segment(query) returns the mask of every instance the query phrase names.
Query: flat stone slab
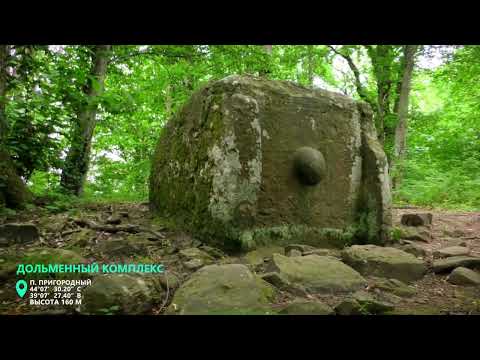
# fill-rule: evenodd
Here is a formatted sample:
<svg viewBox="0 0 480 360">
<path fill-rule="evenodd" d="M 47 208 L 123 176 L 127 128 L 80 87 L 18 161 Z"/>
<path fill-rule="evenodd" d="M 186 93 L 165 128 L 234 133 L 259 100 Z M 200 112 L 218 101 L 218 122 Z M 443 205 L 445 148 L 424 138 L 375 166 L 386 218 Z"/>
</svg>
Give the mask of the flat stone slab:
<svg viewBox="0 0 480 360">
<path fill-rule="evenodd" d="M 400 235 L 401 239 L 417 241 L 420 241 L 428 243 L 431 241 L 431 233 L 429 229 L 427 227 L 423 226 L 413 227 L 402 225 L 400 225 L 397 229 L 400 233 Z"/>
<path fill-rule="evenodd" d="M 476 267 L 480 267 L 480 257 L 462 256 L 455 256 L 446 258 L 435 260 L 432 265 L 432 271 L 436 273 L 445 272 L 449 271 L 458 267 L 465 267 L 469 268 Z"/>
<path fill-rule="evenodd" d="M 413 255 L 396 248 L 388 247 L 382 247 L 374 245 L 354 245 L 347 248 L 342 251 L 342 260 L 363 275 L 368 275 L 381 277 L 398 279 L 404 282 L 410 282 L 421 279 L 427 271 L 425 263 L 417 258 Z"/>
<path fill-rule="evenodd" d="M 288 257 L 278 254 L 273 254 L 272 261 L 269 267 L 269 271 L 274 271 L 278 272 L 288 279 L 290 282 L 302 285 L 308 291 L 312 293 L 341 293 L 352 292 L 366 287 L 366 280 L 356 271 L 335 258 L 327 256 L 310 255 L 299 257 Z"/>
<path fill-rule="evenodd" d="M 264 314 L 271 312 L 270 303 L 274 298 L 276 291 L 272 286 L 250 271 L 244 264 L 227 264 L 225 265 L 207 265 L 196 272 L 176 291 L 170 306 L 167 310 L 167 314 L 191 315 L 212 314 Z"/>
<path fill-rule="evenodd" d="M 9 224 L 0 225 L 0 246 L 7 246 L 15 244 L 25 244 L 34 242 L 39 240 L 39 232 L 36 226 L 31 224 L 22 224 L 13 223 Z"/>
<path fill-rule="evenodd" d="M 452 271 L 448 278 L 449 282 L 455 285 L 472 286 L 476 286 L 480 285 L 480 274 L 470 269 L 463 267 L 458 267 Z"/>
<path fill-rule="evenodd" d="M 301 299 L 297 299 L 286 306 L 278 313 L 284 315 L 334 315 L 335 313 L 333 309 L 327 305 L 319 301 L 309 301 Z"/>
<path fill-rule="evenodd" d="M 433 254 L 434 258 L 444 258 L 456 256 L 466 256 L 470 254 L 470 249 L 466 247 L 460 246 L 450 246 L 452 247 L 448 247 L 434 251 Z"/>
<path fill-rule="evenodd" d="M 403 245 L 398 246 L 399 249 L 411 254 L 417 257 L 420 257 L 425 258 L 428 254 L 427 250 L 417 243 L 410 241 L 407 240 Z"/>
<path fill-rule="evenodd" d="M 414 288 L 405 284 L 401 281 L 396 279 L 374 278 L 374 287 L 379 289 L 393 294 L 400 297 L 410 297 L 414 296 L 416 292 Z"/>
</svg>

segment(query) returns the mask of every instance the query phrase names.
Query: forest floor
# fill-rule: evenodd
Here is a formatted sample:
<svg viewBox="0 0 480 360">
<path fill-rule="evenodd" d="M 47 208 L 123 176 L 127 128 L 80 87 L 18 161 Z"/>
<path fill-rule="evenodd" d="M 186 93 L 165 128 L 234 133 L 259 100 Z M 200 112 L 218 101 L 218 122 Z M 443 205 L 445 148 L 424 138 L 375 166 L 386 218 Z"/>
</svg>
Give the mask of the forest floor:
<svg viewBox="0 0 480 360">
<path fill-rule="evenodd" d="M 168 271 L 175 276 L 181 285 L 196 271 L 185 267 L 184 261 L 178 253 L 182 250 L 202 246 L 201 242 L 182 232 L 173 231 L 150 215 L 147 203 L 128 203 L 106 204 L 95 203 L 81 206 L 61 213 L 54 214 L 42 208 L 29 209 L 8 217 L 0 218 L 0 225 L 6 223 L 33 223 L 40 231 L 40 240 L 27 245 L 13 245 L 6 247 L 0 247 L 0 314 L 25 314 L 38 313 L 38 306 L 30 306 L 27 301 L 18 297 L 15 292 L 16 266 L 30 250 L 38 251 L 42 249 L 66 249 L 74 252 L 90 263 L 122 262 L 127 263 L 138 262 L 163 264 Z M 453 285 L 447 281 L 448 274 L 435 274 L 429 271 L 422 279 L 411 284 L 415 291 L 415 296 L 398 298 L 393 314 L 480 314 L 480 287 L 462 286 Z M 431 265 L 434 251 L 445 247 L 459 245 L 469 247 L 471 256 L 480 257 L 480 212 L 460 212 L 409 207 L 394 209 L 394 224 L 399 225 L 401 215 L 405 213 L 426 212 L 433 214 L 432 237 L 430 242 L 414 241 L 426 251 L 423 261 Z M 219 264 L 230 264 L 239 263 L 246 264 L 254 272 L 261 273 L 263 260 L 274 252 L 283 252 L 282 247 L 273 249 L 258 250 L 253 254 L 234 256 L 223 255 L 214 261 Z M 315 295 L 307 297 L 318 299 L 333 307 L 342 299 L 338 297 Z M 148 313 L 152 314 L 161 314 L 172 299 L 173 291 L 165 303 L 156 304 Z M 119 222 L 131 231 L 110 232 L 112 226 L 108 222 Z M 285 294 L 277 303 L 278 308 L 292 300 L 292 296 Z M 76 313 L 70 309 L 54 310 L 50 313 Z M 90 224 L 97 224 L 101 228 L 93 229 L 78 219 L 86 220 Z M 135 246 L 137 240 L 142 246 Z M 61 260 L 52 258 L 53 262 Z"/>
</svg>

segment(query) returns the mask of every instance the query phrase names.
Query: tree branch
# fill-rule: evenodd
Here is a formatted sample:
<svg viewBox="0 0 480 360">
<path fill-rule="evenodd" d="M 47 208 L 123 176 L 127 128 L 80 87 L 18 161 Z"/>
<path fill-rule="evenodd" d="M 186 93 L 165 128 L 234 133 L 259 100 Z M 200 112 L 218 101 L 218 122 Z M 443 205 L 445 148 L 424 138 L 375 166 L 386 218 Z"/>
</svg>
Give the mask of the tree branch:
<svg viewBox="0 0 480 360">
<path fill-rule="evenodd" d="M 337 50 L 332 46 L 331 45 L 327 45 L 334 53 L 340 56 L 346 60 L 350 68 L 354 75 L 355 79 L 355 83 L 358 94 L 362 100 L 363 100 L 370 104 L 370 106 L 374 109 L 376 109 L 376 104 L 369 98 L 365 89 L 361 83 L 360 78 L 360 72 L 350 56 L 342 53 Z"/>
</svg>

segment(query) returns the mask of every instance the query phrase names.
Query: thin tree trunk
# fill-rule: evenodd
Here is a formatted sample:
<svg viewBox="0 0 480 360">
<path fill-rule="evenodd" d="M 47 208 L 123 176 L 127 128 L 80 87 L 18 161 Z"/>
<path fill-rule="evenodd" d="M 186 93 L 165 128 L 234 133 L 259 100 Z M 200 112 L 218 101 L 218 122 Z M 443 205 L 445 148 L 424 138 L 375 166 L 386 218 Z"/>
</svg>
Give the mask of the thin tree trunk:
<svg viewBox="0 0 480 360">
<path fill-rule="evenodd" d="M 166 118 L 167 120 L 171 118 L 173 105 L 172 92 L 171 84 L 169 82 L 166 86 L 165 91 L 165 106 Z"/>
<path fill-rule="evenodd" d="M 7 136 L 8 124 L 5 111 L 7 101 L 6 97 L 7 81 L 7 62 L 9 55 L 9 45 L 0 45 L 0 206 L 7 206 L 13 208 L 20 208 L 32 200 L 32 195 L 21 178 L 18 174 L 5 145 L 5 140 Z"/>
<path fill-rule="evenodd" d="M 266 77 L 268 77 L 271 72 L 271 59 L 273 47 L 272 45 L 263 45 L 263 49 L 267 55 L 267 61 L 265 65 L 265 68 L 260 71 L 260 75 Z"/>
<path fill-rule="evenodd" d="M 416 45 L 406 45 L 404 49 L 404 68 L 397 106 L 397 114 L 398 120 L 395 132 L 394 157 L 394 164 L 395 168 L 393 182 L 393 186 L 396 187 L 400 184 L 403 170 L 403 162 L 405 157 L 407 132 L 408 108 L 411 83 L 415 60 L 415 56 L 418 46 Z"/>
<path fill-rule="evenodd" d="M 314 73 L 314 62 L 313 45 L 307 45 L 307 58 L 308 64 L 307 62 L 308 70 L 308 74 L 307 72 L 308 78 L 308 83 L 309 87 L 313 87 Z"/>
<path fill-rule="evenodd" d="M 7 134 L 8 124 L 5 114 L 6 98 L 7 76 L 7 62 L 8 58 L 9 46 L 7 45 L 0 45 L 0 143 L 3 143 L 5 139 Z"/>
<path fill-rule="evenodd" d="M 85 89 L 85 93 L 87 100 L 85 104 L 79 109 L 76 122 L 73 131 L 70 148 L 67 155 L 61 177 L 61 186 L 67 191 L 76 195 L 80 195 L 83 191 L 83 186 L 89 167 L 91 147 L 91 142 L 96 124 L 97 104 L 96 99 L 103 91 L 105 77 L 110 56 L 111 45 L 99 45 L 94 47 L 94 53 L 92 57 L 92 67 L 90 75 L 96 81 L 89 81 Z"/>
</svg>

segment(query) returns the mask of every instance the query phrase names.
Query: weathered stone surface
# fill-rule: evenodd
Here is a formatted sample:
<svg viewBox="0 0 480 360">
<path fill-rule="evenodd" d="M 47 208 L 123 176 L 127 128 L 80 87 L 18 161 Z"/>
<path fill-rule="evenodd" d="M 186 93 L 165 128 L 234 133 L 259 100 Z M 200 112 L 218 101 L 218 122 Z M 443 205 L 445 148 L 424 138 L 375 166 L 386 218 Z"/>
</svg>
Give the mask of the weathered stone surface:
<svg viewBox="0 0 480 360">
<path fill-rule="evenodd" d="M 204 262 L 200 259 L 190 259 L 192 260 L 185 261 L 183 264 L 188 270 L 195 271 L 199 269 L 203 266 L 204 266 Z"/>
<path fill-rule="evenodd" d="M 362 290 L 356 292 L 350 296 L 339 303 L 335 308 L 335 312 L 339 315 L 376 315 L 385 313 L 394 310 L 395 306 L 391 303 L 387 301 L 376 299 L 374 295 Z"/>
<path fill-rule="evenodd" d="M 282 274 L 274 272 L 270 272 L 262 275 L 262 279 L 271 284 L 281 291 L 285 291 L 297 296 L 306 297 L 308 293 L 303 286 L 297 284 L 293 284 L 285 278 Z"/>
<path fill-rule="evenodd" d="M 107 224 L 117 225 L 121 223 L 122 221 L 120 215 L 119 215 L 114 214 L 107 218 L 108 219 L 104 222 Z"/>
<path fill-rule="evenodd" d="M 203 251 L 214 258 L 219 259 L 225 257 L 225 254 L 219 249 L 205 245 L 204 245 L 199 248 Z"/>
<path fill-rule="evenodd" d="M 159 275 L 158 282 L 159 280 L 160 284 L 164 290 L 170 289 L 173 290 L 179 287 L 180 283 L 178 277 L 171 273 L 167 271 L 164 271 L 163 273 Z"/>
<path fill-rule="evenodd" d="M 342 257 L 343 261 L 351 266 L 362 274 L 367 275 L 398 279 L 405 282 L 409 282 L 417 280 L 423 277 L 427 271 L 425 263 L 414 256 L 399 249 L 388 247 L 383 247 L 372 245 L 355 245 L 342 250 Z"/>
<path fill-rule="evenodd" d="M 302 256 L 302 252 L 298 250 L 294 249 L 289 250 L 286 254 L 286 256 L 293 257 L 295 257 Z"/>
<path fill-rule="evenodd" d="M 303 244 L 290 244 L 286 246 L 285 247 L 285 254 L 292 250 L 297 250 L 303 253 L 307 251 L 315 250 L 316 249 L 315 247 Z"/>
<path fill-rule="evenodd" d="M 326 256 L 310 255 L 299 257 L 288 257 L 274 253 L 271 264 L 269 264 L 269 271 L 278 272 L 294 284 L 300 284 L 308 291 L 312 293 L 339 293 L 352 292 L 365 287 L 366 281 L 361 275 L 354 270 L 335 258 Z"/>
<path fill-rule="evenodd" d="M 462 267 L 456 267 L 448 277 L 448 281 L 453 284 L 458 285 L 469 286 L 473 286 L 480 285 L 480 274 L 470 269 Z"/>
<path fill-rule="evenodd" d="M 450 270 L 454 269 L 458 267 L 465 267 L 469 268 L 480 267 L 480 257 L 462 256 L 455 256 L 446 258 L 434 260 L 432 265 L 432 269 L 435 273 L 446 272 Z"/>
<path fill-rule="evenodd" d="M 433 217 L 431 213 L 415 213 L 413 214 L 403 214 L 401 218 L 401 223 L 402 225 L 411 226 L 430 226 L 432 223 L 432 219 Z"/>
<path fill-rule="evenodd" d="M 148 249 L 147 247 L 149 244 L 148 240 L 136 237 L 137 236 L 129 236 L 125 238 L 109 238 L 98 243 L 96 247 L 97 251 L 104 254 L 108 256 L 117 257 L 125 257 L 137 255 L 144 256 L 148 254 Z"/>
<path fill-rule="evenodd" d="M 378 142 L 369 107 L 344 96 L 326 91 L 307 89 L 288 82 L 274 81 L 248 76 L 230 76 L 222 80 L 212 82 L 196 92 L 185 106 L 168 123 L 162 131 L 153 161 L 150 182 L 150 204 L 153 212 L 173 219 L 182 227 L 186 226 L 203 240 L 222 247 L 236 249 L 252 249 L 261 244 L 307 243 L 327 247 L 340 247 L 357 236 L 365 241 L 382 243 L 387 240 L 391 223 L 391 203 L 387 161 L 382 147 Z"/>
<path fill-rule="evenodd" d="M 314 250 L 302 252 L 304 256 L 313 254 L 321 256 L 330 256 L 340 258 L 341 256 L 341 251 L 338 249 L 314 249 Z"/>
<path fill-rule="evenodd" d="M 206 252 L 201 250 L 198 248 L 192 247 L 194 248 L 189 248 L 181 250 L 179 254 L 182 259 L 186 261 L 193 260 L 199 260 L 204 264 L 211 264 L 214 262 L 214 258 Z"/>
<path fill-rule="evenodd" d="M 157 280 L 153 277 L 125 274 L 108 274 L 95 277 L 91 285 L 85 288 L 82 293 L 83 297 L 80 312 L 86 314 L 140 314 L 148 312 L 152 308 L 155 303 L 160 303 L 163 299 L 164 291 Z"/>
<path fill-rule="evenodd" d="M 381 300 L 377 299 L 371 294 L 365 291 L 361 290 L 352 294 L 352 298 L 357 301 L 361 308 L 363 313 L 372 314 L 381 314 L 385 312 L 394 310 L 394 305 L 386 301 Z"/>
<path fill-rule="evenodd" d="M 427 250 L 420 245 L 413 242 L 408 242 L 404 244 L 399 246 L 395 246 L 400 249 L 417 257 L 425 258 L 428 254 Z"/>
<path fill-rule="evenodd" d="M 418 227 L 402 226 L 397 227 L 397 228 L 400 234 L 401 239 L 409 240 L 420 241 L 428 243 L 431 241 L 431 232 L 428 228 L 421 226 Z"/>
<path fill-rule="evenodd" d="M 405 284 L 401 281 L 397 279 L 375 278 L 373 282 L 375 288 L 381 289 L 381 290 L 389 292 L 397 296 L 404 297 L 410 297 L 414 296 L 416 292 L 414 288 Z"/>
<path fill-rule="evenodd" d="M 14 244 L 26 244 L 34 242 L 39 240 L 39 232 L 36 226 L 29 224 L 12 224 L 8 224 L 0 225 L 0 246 L 6 246 Z"/>
<path fill-rule="evenodd" d="M 247 253 L 243 256 L 243 261 L 248 264 L 255 266 L 261 265 L 267 260 L 272 257 L 273 254 L 276 253 L 283 254 L 283 247 L 274 246 L 272 247 L 260 247 L 255 250 L 251 251 Z"/>
<path fill-rule="evenodd" d="M 335 314 L 333 309 L 327 305 L 319 301 L 309 301 L 301 299 L 297 299 L 290 303 L 280 310 L 279 314 L 286 315 L 331 315 Z"/>
<path fill-rule="evenodd" d="M 434 251 L 433 254 L 434 258 L 445 258 L 455 256 L 466 256 L 470 254 L 470 249 L 466 247 L 460 246 L 451 246 Z"/>
<path fill-rule="evenodd" d="M 275 295 L 275 288 L 250 271 L 245 265 L 237 264 L 228 264 L 226 265 L 212 265 L 206 266 L 196 272 L 176 291 L 167 313 L 172 314 L 264 314 L 270 312 L 269 306 Z"/>
<path fill-rule="evenodd" d="M 23 263 L 38 264 L 76 264 L 87 263 L 86 259 L 77 253 L 73 251 L 63 249 L 55 248 L 33 248 L 24 254 L 22 261 Z"/>
</svg>

